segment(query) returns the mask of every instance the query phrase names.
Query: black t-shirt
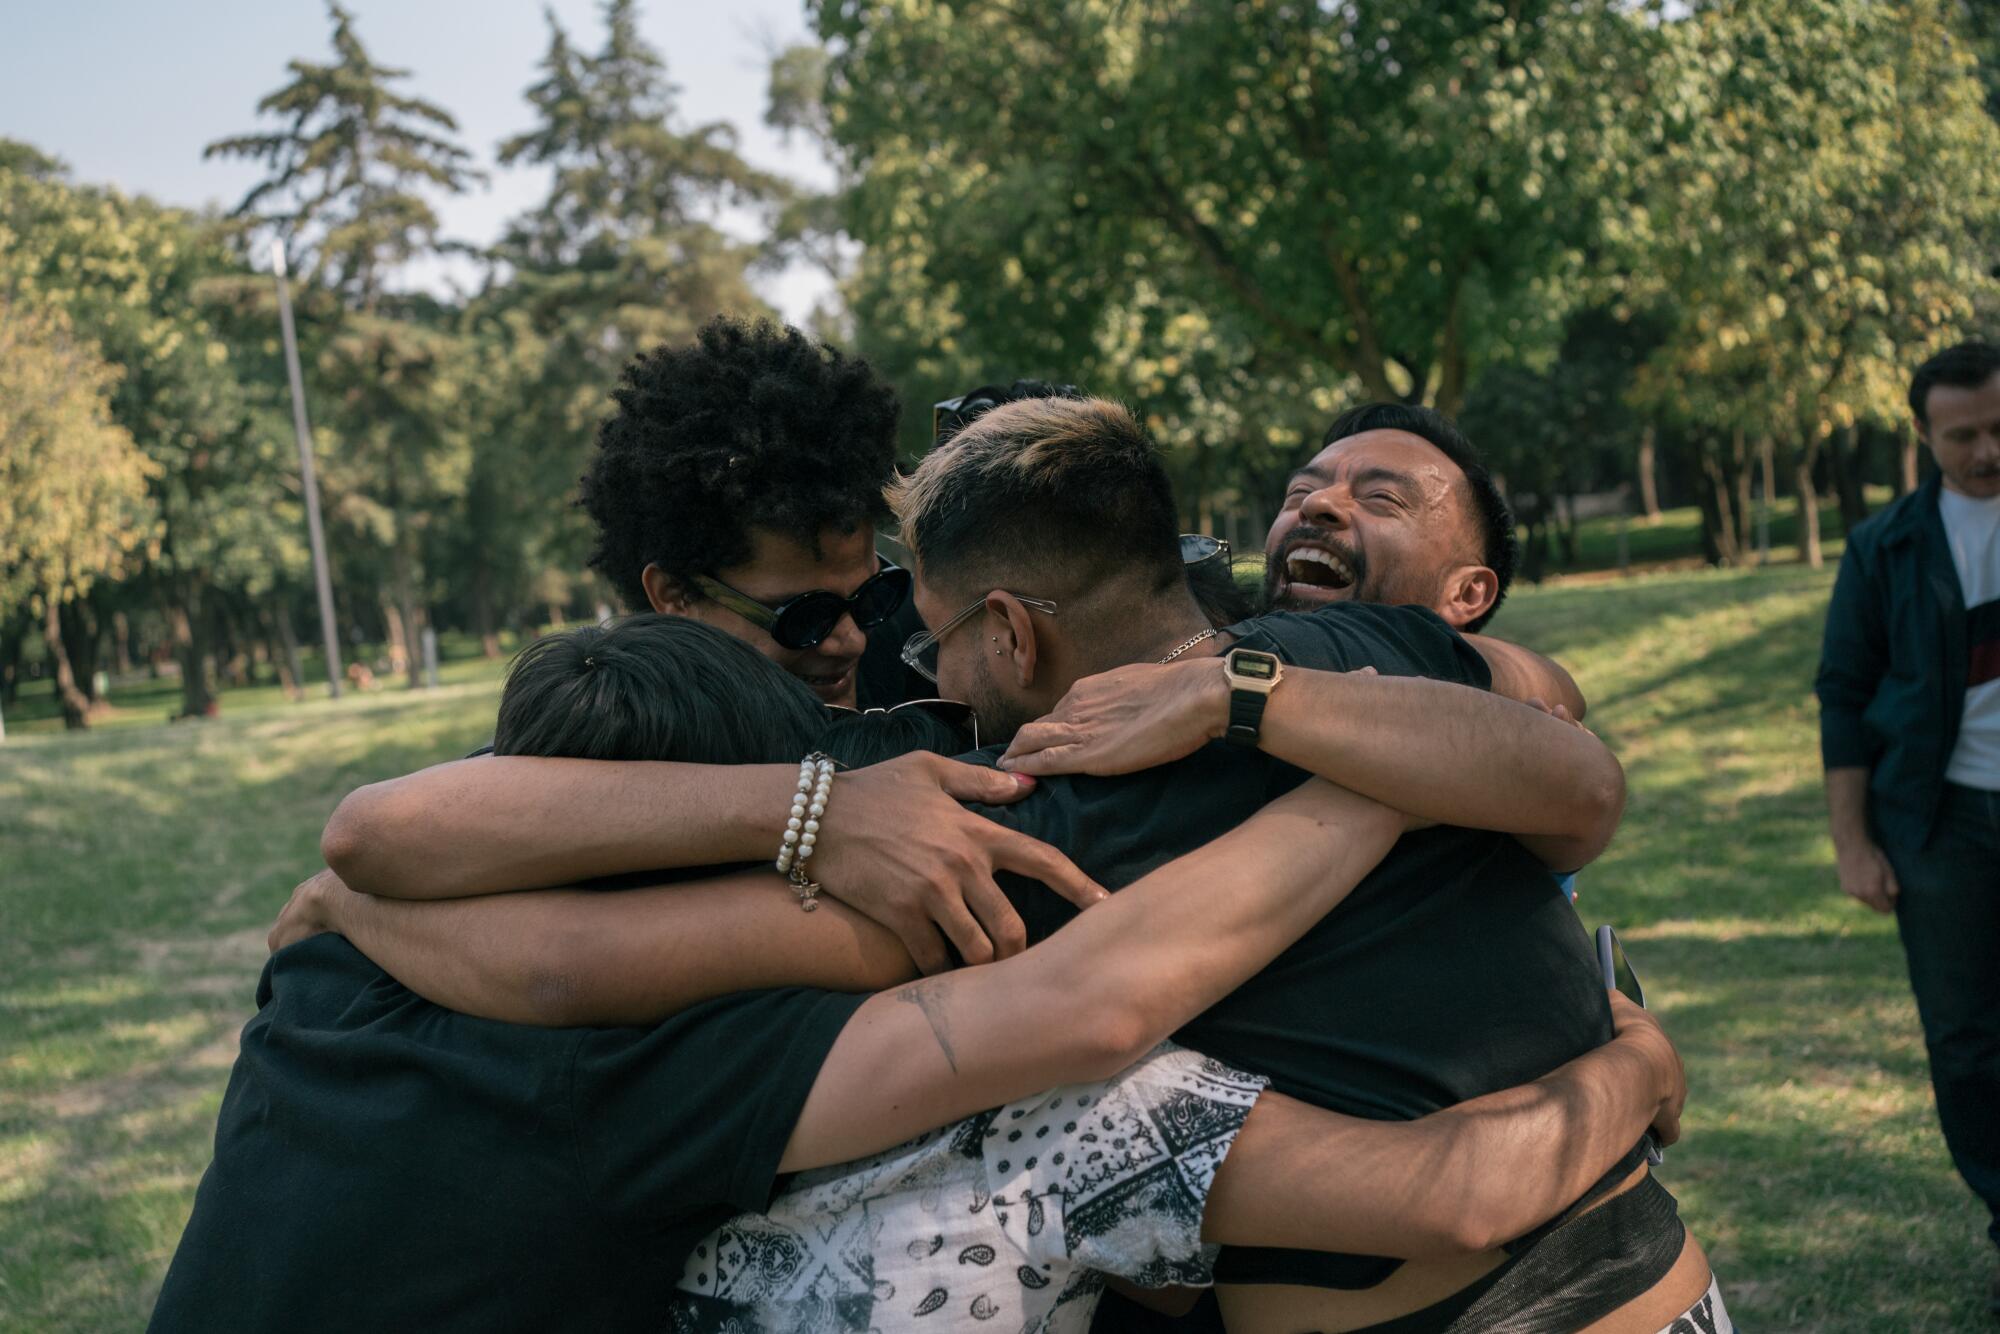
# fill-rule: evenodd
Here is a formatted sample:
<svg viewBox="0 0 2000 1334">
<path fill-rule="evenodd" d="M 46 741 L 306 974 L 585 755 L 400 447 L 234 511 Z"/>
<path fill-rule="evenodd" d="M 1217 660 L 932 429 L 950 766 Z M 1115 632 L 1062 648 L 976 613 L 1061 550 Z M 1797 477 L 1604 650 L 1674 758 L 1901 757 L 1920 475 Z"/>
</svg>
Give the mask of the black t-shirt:
<svg viewBox="0 0 2000 1334">
<path fill-rule="evenodd" d="M 280 952 L 267 964 L 220 1114 L 215 1151 L 150 1324 L 153 1331 L 467 1330 L 657 1330 L 688 1251 L 733 1213 L 768 1208 L 782 1151 L 833 1040 L 864 998 L 797 988 L 745 993 L 701 1005 L 653 1029 L 533 1029 L 471 1018 L 428 1004 L 389 978 L 341 937 L 321 934 Z"/>
<path fill-rule="evenodd" d="M 1271 1077 L 1273 1088 L 1320 1106 L 1372 1119 L 1412 1119 L 1463 1100 L 1534 1079 L 1612 1038 L 1613 1029 L 1590 938 L 1540 862 L 1509 836 L 1440 826 L 1405 836 L 1348 898 L 1267 967 L 1176 1035 L 1193 1049 Z M 1023 802 L 982 812 L 1065 850 L 1083 870 L 1113 890 L 1231 829 L 1305 778 L 1302 772 L 1254 750 L 1217 742 L 1174 764 L 1118 778 L 1050 778 Z M 1417 608 L 1342 604 L 1308 614 L 1272 614 L 1232 627 L 1240 643 L 1312 669 L 1350 670 L 1371 665 L 1385 675 L 1425 676 L 1486 688 L 1491 678 L 1479 654 L 1434 614 Z M 1068 903 L 1035 882 L 1004 875 L 1001 882 L 1027 924 L 1031 942 L 1045 937 L 1076 913 Z"/>
</svg>

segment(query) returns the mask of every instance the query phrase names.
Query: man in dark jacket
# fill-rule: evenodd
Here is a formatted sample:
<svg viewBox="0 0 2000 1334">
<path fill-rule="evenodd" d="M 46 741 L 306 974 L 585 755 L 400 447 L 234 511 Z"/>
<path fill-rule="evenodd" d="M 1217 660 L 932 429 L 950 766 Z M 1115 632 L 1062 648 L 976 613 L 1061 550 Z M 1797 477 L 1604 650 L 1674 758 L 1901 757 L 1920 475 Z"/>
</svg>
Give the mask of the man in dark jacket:
<svg viewBox="0 0 2000 1334">
<path fill-rule="evenodd" d="M 1937 475 L 1850 535 L 1829 610 L 1817 687 L 1832 832 L 1843 890 L 1876 911 L 1896 913 L 1925 1036 L 1944 1136 L 1958 1170 L 1993 1213 L 1989 1234 L 2000 1246 L 2000 346 L 1967 342 L 1939 352 L 1916 370 L 1909 396 L 1918 431 L 1937 461 Z M 1989 1300 L 2000 1314 L 2000 1275 Z"/>
</svg>

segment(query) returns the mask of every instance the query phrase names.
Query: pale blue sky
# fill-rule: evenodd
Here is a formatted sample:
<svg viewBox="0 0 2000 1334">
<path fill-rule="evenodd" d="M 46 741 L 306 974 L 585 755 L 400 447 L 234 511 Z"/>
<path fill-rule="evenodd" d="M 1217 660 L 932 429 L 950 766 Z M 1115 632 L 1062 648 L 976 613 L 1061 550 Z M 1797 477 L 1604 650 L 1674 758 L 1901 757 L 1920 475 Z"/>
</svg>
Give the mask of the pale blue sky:
<svg viewBox="0 0 2000 1334">
<path fill-rule="evenodd" d="M 255 102 L 284 81 L 287 59 L 327 59 L 329 23 L 319 0 L 0 0 L 0 136 L 23 139 L 69 162 L 75 177 L 180 204 L 234 204 L 257 174 L 250 163 L 201 160 L 201 147 L 216 138 L 256 129 Z M 496 142 L 530 123 L 523 96 L 548 39 L 541 0 L 347 0 L 362 38 L 378 62 L 413 70 L 405 87 L 449 109 L 492 181 L 484 190 L 440 204 L 450 234 L 476 243 L 494 239 L 504 218 L 534 202 L 542 190 L 541 172 L 496 170 L 491 159 Z M 727 120 L 738 127 L 745 156 L 760 166 L 823 185 L 832 174 L 816 148 L 800 138 L 787 145 L 763 125 L 766 51 L 808 39 L 801 0 L 643 0 L 644 35 L 665 56 L 684 122 Z M 815 271 L 793 270 L 762 281 L 763 293 L 790 318 L 802 318 L 828 285 Z M 602 35 L 596 0 L 551 0 L 550 7 L 582 48 L 595 49 Z M 724 224 L 741 232 L 748 221 L 731 217 Z"/>
</svg>

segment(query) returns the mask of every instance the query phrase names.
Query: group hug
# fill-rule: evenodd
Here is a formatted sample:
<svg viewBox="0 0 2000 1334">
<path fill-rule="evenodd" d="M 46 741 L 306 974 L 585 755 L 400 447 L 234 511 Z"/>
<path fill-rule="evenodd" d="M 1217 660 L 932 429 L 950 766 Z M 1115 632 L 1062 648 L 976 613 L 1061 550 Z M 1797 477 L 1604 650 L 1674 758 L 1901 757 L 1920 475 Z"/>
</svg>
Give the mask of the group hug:
<svg viewBox="0 0 2000 1334">
<path fill-rule="evenodd" d="M 1706 1257 L 1653 1168 L 1679 1133 L 1684 1071 L 1660 1024 L 1616 989 L 1564 884 L 1609 844 L 1626 801 L 1620 763 L 1583 724 L 1589 682 L 1487 630 L 1515 572 L 1514 520 L 1479 454 L 1447 418 L 1424 407 L 1374 403 L 1342 413 L 1290 476 L 1267 539 L 1261 599 L 1237 588 L 1226 543 L 1187 534 L 1159 451 L 1125 407 L 1063 386 L 1020 381 L 938 405 L 933 448 L 899 472 L 897 397 L 866 363 L 786 327 L 721 320 L 626 367 L 578 499 L 597 529 L 592 563 L 633 614 L 541 637 L 518 656 L 478 753 L 349 793 L 324 830 L 324 869 L 283 907 L 219 1116 L 214 1153 L 151 1320 L 157 1334 L 221 1331 L 1293 1331 L 1724 1334 L 1734 1329 Z"/>
</svg>

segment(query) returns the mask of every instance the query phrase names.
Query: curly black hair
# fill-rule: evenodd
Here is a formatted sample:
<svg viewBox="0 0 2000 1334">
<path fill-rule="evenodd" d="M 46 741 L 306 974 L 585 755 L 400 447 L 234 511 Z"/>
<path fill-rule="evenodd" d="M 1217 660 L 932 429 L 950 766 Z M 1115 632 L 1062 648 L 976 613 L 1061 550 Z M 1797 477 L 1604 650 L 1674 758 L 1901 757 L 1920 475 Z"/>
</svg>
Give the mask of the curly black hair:
<svg viewBox="0 0 2000 1334">
<path fill-rule="evenodd" d="M 610 580 L 633 610 L 649 609 L 641 572 L 655 563 L 691 592 L 690 578 L 740 564 L 751 558 L 753 527 L 784 533 L 818 554 L 820 533 L 830 528 L 844 533 L 889 515 L 881 490 L 893 475 L 898 404 L 894 392 L 865 362 L 813 341 L 793 327 L 717 317 L 702 328 L 691 345 L 659 347 L 628 364 L 613 395 L 617 409 L 598 427 L 596 452 L 577 501 L 597 524 L 598 540 L 589 563 Z"/>
</svg>

